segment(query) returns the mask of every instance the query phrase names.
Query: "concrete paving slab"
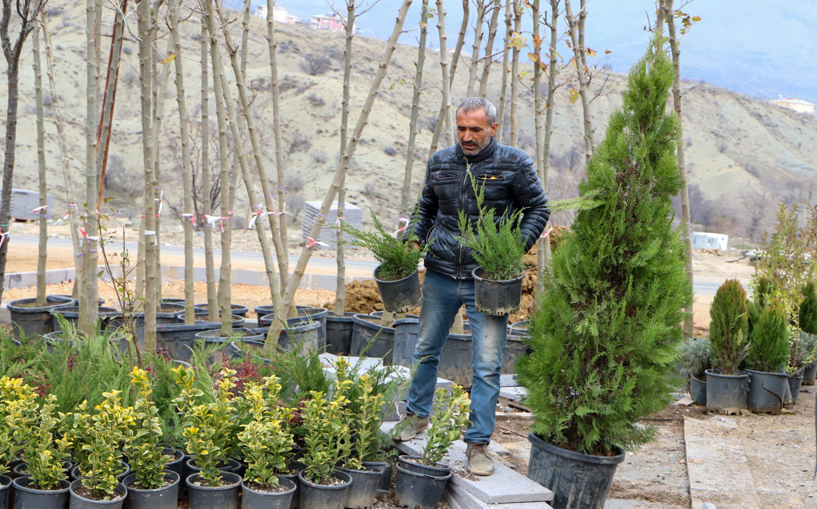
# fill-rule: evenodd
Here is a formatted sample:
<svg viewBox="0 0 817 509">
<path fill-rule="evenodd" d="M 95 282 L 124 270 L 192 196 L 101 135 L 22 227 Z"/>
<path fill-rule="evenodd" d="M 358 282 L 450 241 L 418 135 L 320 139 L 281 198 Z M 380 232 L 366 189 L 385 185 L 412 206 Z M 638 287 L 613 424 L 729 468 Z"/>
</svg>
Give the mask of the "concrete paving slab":
<svg viewBox="0 0 817 509">
<path fill-rule="evenodd" d="M 500 387 L 518 387 L 519 383 L 516 380 L 516 374 L 501 374 L 500 377 Z"/>
<path fill-rule="evenodd" d="M 690 485 L 690 494 L 692 502 L 692 509 L 701 509 L 704 503 L 711 503 L 721 509 L 760 509 L 760 503 L 745 453 L 741 438 L 736 435 L 732 436 L 729 431 L 735 428 L 734 422 L 729 418 L 719 417 L 714 419 L 704 420 L 685 418 L 684 423 L 687 463 Z"/>
<path fill-rule="evenodd" d="M 523 387 L 517 386 L 515 387 L 501 387 L 500 390 L 499 396 L 513 401 L 522 401 L 528 390 Z"/>
<path fill-rule="evenodd" d="M 448 502 L 452 509 L 551 509 L 551 506 L 544 502 L 501 503 L 493 504 L 482 501 L 470 494 L 461 490 L 457 490 L 456 486 L 449 483 L 447 490 L 444 493 L 444 499 Z"/>
<path fill-rule="evenodd" d="M 506 466 L 499 461 L 495 461 L 495 472 L 492 476 L 478 478 L 472 481 L 455 474 L 448 485 L 475 496 L 478 500 L 490 504 L 533 502 L 550 502 L 553 497 L 553 492 Z M 452 446 L 445 460 L 454 470 L 465 469 L 467 464 L 467 459 L 465 455 L 466 443 L 457 440 Z M 414 439 L 408 442 L 395 442 L 395 446 L 403 453 L 413 455 L 419 455 L 425 443 L 426 433 L 421 433 Z M 489 447 L 489 452 L 495 456 L 501 456 L 501 452 L 492 443 Z M 393 428 L 396 423 L 385 423 L 381 428 L 386 434 Z"/>
<path fill-rule="evenodd" d="M 634 499 L 630 500 L 618 499 L 609 499 L 605 502 L 604 509 L 670 509 L 668 508 L 689 509 L 686 507 L 678 506 L 674 505 L 670 506 L 662 502 L 652 502 Z"/>
</svg>

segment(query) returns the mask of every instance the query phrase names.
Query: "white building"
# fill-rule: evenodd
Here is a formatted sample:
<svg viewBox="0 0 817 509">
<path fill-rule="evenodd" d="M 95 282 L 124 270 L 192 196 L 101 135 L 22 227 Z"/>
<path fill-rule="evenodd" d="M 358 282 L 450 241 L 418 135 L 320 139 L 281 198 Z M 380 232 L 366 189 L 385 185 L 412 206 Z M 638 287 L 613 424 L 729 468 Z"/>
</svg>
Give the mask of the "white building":
<svg viewBox="0 0 817 509">
<path fill-rule="evenodd" d="M 693 249 L 714 249 L 723 251 L 727 251 L 728 241 L 728 235 L 702 232 L 691 232 L 691 244 Z"/>
<path fill-rule="evenodd" d="M 792 110 L 799 113 L 811 114 L 815 114 L 815 106 L 814 104 L 798 98 L 781 98 L 769 101 L 770 103 L 785 108 Z"/>
<path fill-rule="evenodd" d="M 292 15 L 283 7 L 276 5 L 273 9 L 273 23 L 290 24 L 297 24 L 300 20 L 300 19 Z M 265 5 L 259 5 L 252 14 L 260 18 L 266 19 L 268 14 L 268 7 Z"/>
</svg>

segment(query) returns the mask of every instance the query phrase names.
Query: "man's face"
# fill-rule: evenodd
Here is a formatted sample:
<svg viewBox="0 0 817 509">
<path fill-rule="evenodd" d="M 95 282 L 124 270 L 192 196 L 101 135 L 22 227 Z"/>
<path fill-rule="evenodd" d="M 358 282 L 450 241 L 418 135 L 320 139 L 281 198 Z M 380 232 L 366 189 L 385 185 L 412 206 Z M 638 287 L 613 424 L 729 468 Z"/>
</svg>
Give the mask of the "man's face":
<svg viewBox="0 0 817 509">
<path fill-rule="evenodd" d="M 456 119 L 458 137 L 460 146 L 466 155 L 475 155 L 481 151 L 488 144 L 498 128 L 498 122 L 489 126 L 487 116 L 483 107 L 466 113 L 461 110 L 457 112 Z"/>
</svg>

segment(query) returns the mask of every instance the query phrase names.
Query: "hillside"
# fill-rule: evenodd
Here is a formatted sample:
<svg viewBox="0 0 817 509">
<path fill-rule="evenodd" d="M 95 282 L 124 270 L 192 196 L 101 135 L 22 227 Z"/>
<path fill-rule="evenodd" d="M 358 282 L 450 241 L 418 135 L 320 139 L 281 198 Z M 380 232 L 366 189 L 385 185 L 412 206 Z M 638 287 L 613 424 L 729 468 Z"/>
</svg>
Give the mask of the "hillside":
<svg viewBox="0 0 817 509">
<path fill-rule="evenodd" d="M 809 200 L 816 175 L 813 161 L 817 160 L 817 117 L 796 114 L 705 83 L 684 83 L 684 134 L 690 183 L 698 186 L 702 192 L 695 194 L 699 213 L 708 210 L 705 220 L 696 220 L 712 231 L 718 229 L 736 235 L 759 234 L 750 226 L 770 227 L 777 198 L 805 202 Z M 283 24 L 278 30 L 279 53 L 286 168 L 292 218 L 299 219 L 297 201 L 321 199 L 331 180 L 338 154 L 342 73 L 343 36 Z M 405 163 L 416 47 L 400 46 L 396 54 L 347 178 L 348 202 L 374 211 L 388 220 L 395 218 Z M 111 149 L 107 188 L 125 215 L 137 216 L 141 201 L 141 132 L 136 41 L 130 39 L 125 43 Z M 83 7 L 74 6 L 52 15 L 51 24 L 57 61 L 57 76 L 72 153 L 73 182 L 77 182 L 84 163 L 85 61 Z M 574 194 L 583 163 L 580 102 L 569 104 L 567 85 L 560 88 L 555 106 L 554 137 L 548 192 L 553 198 Z M 247 72 L 256 96 L 254 107 L 263 135 L 270 170 L 274 168 L 269 69 L 265 22 L 252 18 Z M 36 151 L 32 56 L 26 49 L 21 74 L 20 118 L 15 188 L 36 189 Z M 180 155 L 175 89 L 171 75 L 166 88 L 161 156 L 164 161 L 161 180 L 167 202 L 165 224 L 175 229 L 172 208 L 180 206 Z M 418 139 L 412 182 L 415 193 L 423 174 L 431 133 L 429 127 L 439 106 L 439 63 L 436 51 L 427 54 L 420 118 L 424 127 Z M 385 44 L 380 39 L 355 38 L 351 124 L 356 120 Z M 196 18 L 182 23 L 188 109 L 197 118 L 200 108 L 200 24 Z M 600 95 L 592 103 L 597 141 L 603 136 L 607 116 L 620 104 L 620 95 L 626 85 L 626 75 L 612 73 L 607 77 L 600 73 L 593 81 Z M 55 130 L 52 122 L 48 126 L 47 150 L 49 190 L 63 203 L 66 197 Z M 520 96 L 521 148 L 533 153 L 533 94 L 526 90 Z M 329 56 L 329 70 L 315 77 L 303 71 L 304 57 L 311 54 Z M 454 98 L 462 99 L 466 89 L 467 67 L 460 65 L 454 87 Z M 496 101 L 502 80 L 496 65 L 491 78 L 489 98 Z M 237 188 L 236 216 L 243 216 L 247 206 L 242 185 Z M 160 58 L 166 58 L 165 39 L 158 41 Z M 6 87 L 1 87 L 0 101 L 6 102 Z M 106 27 L 111 26 L 110 11 L 106 11 Z M 215 151 L 211 151 L 214 168 L 217 161 Z"/>
</svg>

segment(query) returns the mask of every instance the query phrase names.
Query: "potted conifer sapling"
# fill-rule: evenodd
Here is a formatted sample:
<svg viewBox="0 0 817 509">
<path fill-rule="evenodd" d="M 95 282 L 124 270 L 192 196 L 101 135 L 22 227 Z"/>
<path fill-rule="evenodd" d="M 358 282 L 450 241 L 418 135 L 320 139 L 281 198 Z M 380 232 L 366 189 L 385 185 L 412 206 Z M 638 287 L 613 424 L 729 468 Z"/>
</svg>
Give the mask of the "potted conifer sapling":
<svg viewBox="0 0 817 509">
<path fill-rule="evenodd" d="M 752 322 L 749 352 L 746 360 L 749 376 L 748 407 L 753 412 L 779 412 L 784 403 L 785 391 L 788 384 L 788 376 L 783 369 L 789 357 L 788 337 L 789 333 L 783 308 L 779 301 L 773 299 L 765 308 L 750 312 L 750 315 L 756 317 Z M 750 301 L 748 307 L 759 305 Z"/>
<path fill-rule="evenodd" d="M 529 391 L 524 403 L 532 409 L 535 420 L 529 439 L 532 444 L 527 476 L 554 491 L 553 508 L 600 509 L 604 505 L 617 465 L 624 460 L 624 454 L 651 440 L 656 430 L 641 419 L 666 407 L 674 398 L 677 351 L 683 337 L 684 307 L 692 303 L 692 289 L 685 272 L 685 257 L 680 230 L 674 226 L 671 199 L 683 186 L 675 156 L 678 122 L 676 115 L 666 112 L 667 95 L 673 81 L 673 69 L 660 37 L 655 39 L 641 60 L 631 68 L 621 108 L 611 115 L 605 137 L 587 165 L 587 180 L 580 184 L 579 211 L 571 229 L 552 256 L 552 266 L 536 313 L 528 327 L 531 352 L 517 364 L 518 378 Z"/>
<path fill-rule="evenodd" d="M 798 324 L 803 334 L 808 334 L 813 336 L 817 336 L 817 294 L 814 283 L 810 282 L 805 285 L 802 290 L 804 298 L 798 311 Z M 814 385 L 817 374 L 817 363 L 814 359 L 815 352 L 813 349 L 810 353 L 811 359 L 804 369 L 802 385 Z"/>
<path fill-rule="evenodd" d="M 739 372 L 739 366 L 749 352 L 749 311 L 745 291 L 739 280 L 731 279 L 722 284 L 717 291 L 710 309 L 710 337 L 713 369 L 707 371 L 707 403 L 708 407 L 718 410 L 747 408 L 748 374 Z"/>
<path fill-rule="evenodd" d="M 711 363 L 710 359 L 711 351 L 711 346 L 708 338 L 688 338 L 682 347 L 680 352 L 682 364 L 681 370 L 681 374 L 688 377 L 689 387 L 690 393 L 695 403 L 706 407 L 706 370 L 711 368 Z"/>
</svg>

